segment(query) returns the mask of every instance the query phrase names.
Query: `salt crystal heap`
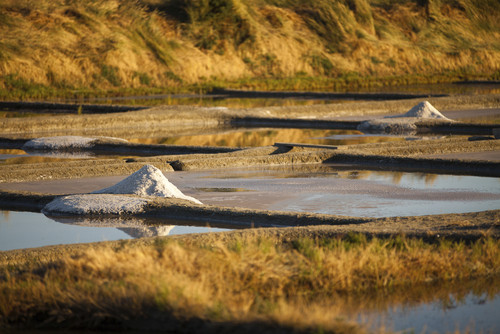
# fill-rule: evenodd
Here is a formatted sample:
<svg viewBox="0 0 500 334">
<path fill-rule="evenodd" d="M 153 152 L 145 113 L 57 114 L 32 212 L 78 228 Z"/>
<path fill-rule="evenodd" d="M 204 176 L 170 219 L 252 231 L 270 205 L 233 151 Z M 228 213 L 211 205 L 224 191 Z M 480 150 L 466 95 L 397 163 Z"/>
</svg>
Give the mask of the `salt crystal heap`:
<svg viewBox="0 0 500 334">
<path fill-rule="evenodd" d="M 147 198 L 140 198 L 153 196 L 184 199 L 199 204 L 203 204 L 195 198 L 183 194 L 177 187 L 168 181 L 168 180 L 158 168 L 150 165 L 146 165 L 136 172 L 113 186 L 96 191 L 90 194 L 71 195 L 56 198 L 51 202 L 46 205 L 42 211 L 44 214 L 55 215 L 75 214 L 80 215 L 96 215 L 109 214 L 114 215 L 142 213 L 149 202 Z M 142 197 L 123 196 L 125 195 L 137 195 Z"/>
<path fill-rule="evenodd" d="M 58 150 L 79 150 L 90 149 L 96 144 L 101 142 L 106 143 L 128 143 L 128 141 L 124 139 L 111 137 L 92 137 L 70 136 L 57 136 L 53 137 L 46 137 L 36 138 L 26 142 L 21 149 L 26 150 L 43 150 L 47 151 Z"/>
<path fill-rule="evenodd" d="M 387 118 L 403 118 L 408 117 L 430 119 L 428 118 L 436 119 L 451 120 L 446 117 L 427 101 L 423 101 L 413 107 L 406 113 L 402 115 L 391 116 Z"/>
<path fill-rule="evenodd" d="M 408 112 L 402 115 L 388 116 L 381 119 L 376 119 L 365 121 L 359 124 L 357 128 L 360 131 L 367 133 L 379 133 L 402 134 L 411 134 L 417 132 L 418 128 L 416 123 L 424 119 L 433 119 L 437 121 L 448 122 L 454 122 L 443 115 L 427 101 L 423 101 L 410 109 Z"/>
<path fill-rule="evenodd" d="M 93 192 L 93 194 L 132 194 L 142 196 L 154 196 L 172 198 L 178 198 L 188 200 L 198 204 L 203 204 L 195 198 L 183 194 L 177 187 L 170 182 L 168 180 L 159 169 L 151 165 L 145 165 L 144 167 L 118 183 L 110 187 Z"/>
<path fill-rule="evenodd" d="M 122 215 L 142 213 L 145 207 L 148 203 L 146 199 L 127 196 L 119 196 L 107 194 L 98 195 L 82 194 L 73 195 L 58 197 L 49 203 L 42 209 L 42 213 L 49 215 Z"/>
</svg>

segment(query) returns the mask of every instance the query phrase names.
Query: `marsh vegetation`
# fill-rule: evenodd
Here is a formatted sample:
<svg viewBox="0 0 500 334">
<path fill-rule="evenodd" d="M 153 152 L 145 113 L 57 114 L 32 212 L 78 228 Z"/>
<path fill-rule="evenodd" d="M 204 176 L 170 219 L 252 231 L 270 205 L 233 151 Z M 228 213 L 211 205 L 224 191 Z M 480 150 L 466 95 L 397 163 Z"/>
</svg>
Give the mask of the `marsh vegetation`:
<svg viewBox="0 0 500 334">
<path fill-rule="evenodd" d="M 124 241 L 52 257 L 48 256 L 33 259 L 28 253 L 19 257 L 4 258 L 0 264 L 0 322 L 4 325 L 52 328 L 131 328 L 149 323 L 149 329 L 169 328 L 181 332 L 189 332 L 194 325 L 201 329 L 223 329 L 238 328 L 250 332 L 256 328 L 294 329 L 299 332 L 304 331 L 342 333 L 364 333 L 365 329 L 342 317 L 343 296 L 347 294 L 353 296 L 381 291 L 386 294 L 405 296 L 404 290 L 424 291 L 440 284 L 464 284 L 480 277 L 493 279 L 500 274 L 500 244 L 495 240 L 487 237 L 468 243 L 443 239 L 429 242 L 400 236 L 389 239 L 367 238 L 360 234 L 349 234 L 341 238 L 320 238 L 303 237 L 288 239 L 247 234 L 228 236 L 223 239 L 216 235 L 203 239 L 203 243 L 187 238 L 132 243 Z M 490 297 L 498 293 L 498 285 L 487 292 Z"/>
<path fill-rule="evenodd" d="M 498 2 L 493 0 L 437 1 L 342 0 L 338 1 L 267 0 L 258 1 L 238 0 L 209 0 L 199 1 L 153 0 L 58 1 L 2 0 L 0 4 L 0 77 L 0 99 L 16 99 L 150 94 L 181 91 L 204 92 L 216 87 L 275 90 L 339 90 L 375 86 L 444 82 L 456 80 L 496 80 L 500 79 L 499 24 L 496 15 L 500 10 Z"/>
</svg>

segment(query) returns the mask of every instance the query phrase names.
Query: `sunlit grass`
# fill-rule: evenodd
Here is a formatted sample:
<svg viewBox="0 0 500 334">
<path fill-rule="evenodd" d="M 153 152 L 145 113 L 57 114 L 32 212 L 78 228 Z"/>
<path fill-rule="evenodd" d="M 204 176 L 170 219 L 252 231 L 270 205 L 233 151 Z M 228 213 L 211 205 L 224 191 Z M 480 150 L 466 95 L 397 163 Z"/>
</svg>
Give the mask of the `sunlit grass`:
<svg viewBox="0 0 500 334">
<path fill-rule="evenodd" d="M 500 78 L 499 60 L 500 55 L 499 24 L 495 15 L 500 9 L 497 1 L 403 1 L 376 0 L 336 1 L 270 0 L 257 1 L 240 0 L 197 1 L 155 0 L 56 1 L 2 0 L 0 6 L 0 99 L 15 99 L 78 98 L 96 96 L 136 94 L 141 91 L 150 94 L 170 92 L 205 92 L 215 87 L 272 90 L 315 90 L 338 91 L 372 87 L 478 79 L 496 80 Z"/>
<path fill-rule="evenodd" d="M 173 325 L 192 319 L 199 319 L 203 322 L 215 322 L 245 324 L 260 322 L 299 329 L 311 328 L 331 332 L 349 332 L 362 329 L 339 320 L 332 313 L 338 294 L 356 294 L 374 290 L 387 292 L 443 282 L 457 282 L 483 277 L 496 277 L 500 272 L 500 245 L 496 239 L 485 238 L 471 243 L 444 240 L 433 243 L 402 237 L 368 240 L 364 235 L 350 234 L 344 238 L 322 239 L 300 238 L 285 241 L 270 237 L 238 237 L 223 243 L 217 239 L 199 244 L 195 242 L 160 239 L 148 246 L 122 242 L 118 247 L 107 246 L 83 251 L 79 254 L 41 263 L 20 260 L 0 264 L 0 325 L 14 324 L 26 326 L 102 328 L 107 325 L 126 326 L 130 321 L 151 318 Z"/>
</svg>

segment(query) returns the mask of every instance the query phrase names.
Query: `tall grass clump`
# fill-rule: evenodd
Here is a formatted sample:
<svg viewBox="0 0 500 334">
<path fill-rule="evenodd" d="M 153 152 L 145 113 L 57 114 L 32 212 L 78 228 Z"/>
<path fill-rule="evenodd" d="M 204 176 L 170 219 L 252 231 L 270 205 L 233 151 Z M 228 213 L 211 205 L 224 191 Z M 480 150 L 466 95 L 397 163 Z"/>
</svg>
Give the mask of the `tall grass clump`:
<svg viewBox="0 0 500 334">
<path fill-rule="evenodd" d="M 397 294 L 414 289 L 417 294 L 443 283 L 463 285 L 470 280 L 497 277 L 500 273 L 500 245 L 497 240 L 486 238 L 470 243 L 447 241 L 432 243 L 401 237 L 394 239 L 368 239 L 362 235 L 352 234 L 346 238 L 320 239 L 303 238 L 285 241 L 272 237 L 236 237 L 223 243 L 215 238 L 212 242 L 201 245 L 186 239 L 179 241 L 161 239 L 149 245 L 135 245 L 124 242 L 117 246 L 105 246 L 40 264 L 27 261 L 0 263 L 0 327 L 11 325 L 78 328 L 105 328 L 111 326 L 123 328 L 149 321 L 180 330 L 190 323 L 201 327 L 215 323 L 252 329 L 255 324 L 300 330 L 310 329 L 332 332 L 362 332 L 360 328 L 336 317 L 332 310 L 342 310 L 341 296 L 368 296 L 371 291 L 380 291 L 384 294 Z"/>
<path fill-rule="evenodd" d="M 252 42 L 255 37 L 252 32 L 252 28 L 245 16 L 246 10 L 246 4 L 238 0 L 189 0 L 185 1 L 175 0 L 164 0 L 156 7 L 161 9 L 163 13 L 180 21 L 181 26 L 185 34 L 194 41 L 195 46 L 203 50 L 215 50 L 218 54 L 223 53 L 229 47 L 233 47 L 237 48 L 246 43 Z"/>
</svg>

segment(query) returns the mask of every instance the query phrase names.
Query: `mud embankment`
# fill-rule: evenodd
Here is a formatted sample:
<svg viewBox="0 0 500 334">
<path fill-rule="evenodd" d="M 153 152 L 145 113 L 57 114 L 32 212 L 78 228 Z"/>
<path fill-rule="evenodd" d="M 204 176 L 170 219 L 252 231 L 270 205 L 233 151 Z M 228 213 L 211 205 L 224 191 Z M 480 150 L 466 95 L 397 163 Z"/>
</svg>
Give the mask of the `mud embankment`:
<svg viewBox="0 0 500 334">
<path fill-rule="evenodd" d="M 81 105 L 84 112 L 78 115 L 62 115 L 57 117 L 43 116 L 23 118 L 0 118 L 0 128 L 4 137 L 17 138 L 21 135 L 41 136 L 39 134 L 71 134 L 87 132 L 95 135 L 99 132 L 124 129 L 129 132 L 145 129 L 151 132 L 156 131 L 166 133 L 177 132 L 181 129 L 199 129 L 229 125 L 243 125 L 289 127 L 324 127 L 341 129 L 354 128 L 360 121 L 383 115 L 391 115 L 403 113 L 422 101 L 422 97 L 403 100 L 365 101 L 359 102 L 301 106 L 289 106 L 250 108 L 201 107 L 189 106 L 164 106 L 148 108 L 115 106 Z M 487 108 L 497 108 L 500 104 L 500 94 L 480 96 L 450 96 L 425 98 L 439 110 L 457 110 Z M 40 111 L 47 110 L 51 113 L 61 110 L 69 109 L 73 112 L 81 106 L 77 104 L 17 103 L 19 108 L 31 109 Z M 455 128 L 465 127 L 470 134 L 470 125 L 456 124 Z M 449 129 L 433 128 L 441 133 Z M 433 130 L 427 125 L 427 131 Z"/>
<path fill-rule="evenodd" d="M 397 100 L 423 98 L 436 97 L 445 97 L 449 95 L 445 94 L 416 94 L 394 93 L 330 93 L 318 92 L 276 91 L 257 91 L 235 90 L 230 89 L 216 88 L 208 95 L 216 95 L 217 97 L 230 98 L 265 98 L 284 99 L 288 98 L 322 100 Z"/>
<path fill-rule="evenodd" d="M 500 161 L 493 161 L 466 159 L 445 159 L 445 155 L 450 153 L 487 152 L 500 150 L 500 140 L 470 141 L 466 138 L 453 138 L 449 139 L 422 140 L 406 142 L 395 142 L 341 146 L 336 149 L 326 149 L 274 147 L 243 149 L 231 152 L 206 154 L 182 153 L 183 154 L 108 159 L 76 160 L 18 164 L 20 165 L 0 165 L 0 183 L 73 178 L 114 175 L 126 175 L 136 171 L 146 164 L 154 165 L 164 171 L 187 171 L 242 167 L 254 167 L 330 163 L 350 164 L 374 168 L 390 168 L 394 170 L 432 172 L 486 176 L 500 176 Z M 443 158 L 434 158 L 425 156 L 441 154 Z M 127 149 L 128 145 L 123 145 L 123 151 Z"/>
<path fill-rule="evenodd" d="M 447 236 L 458 238 L 473 239 L 488 235 L 496 238 L 500 237 L 500 210 L 487 211 L 471 213 L 401 217 L 371 218 L 351 217 L 312 213 L 272 211 L 240 208 L 234 208 L 206 205 L 197 205 L 185 200 L 162 198 L 149 198 L 147 207 L 143 212 L 135 214 L 134 217 L 153 218 L 159 218 L 169 220 L 190 220 L 211 223 L 227 224 L 238 228 L 307 226 L 309 230 L 295 231 L 289 229 L 288 233 L 294 233 L 298 236 L 325 232 L 336 235 L 354 232 L 384 236 L 402 234 L 410 236 L 431 237 L 437 238 Z M 25 192 L 12 192 L 0 191 L 0 208 L 12 208 L 13 205 L 20 209 L 27 211 L 40 212 L 43 207 L 57 196 L 50 194 L 44 194 Z M 107 214 L 97 216 L 101 218 L 111 218 L 115 216 Z M 263 235 L 269 232 L 261 230 Z"/>
</svg>

